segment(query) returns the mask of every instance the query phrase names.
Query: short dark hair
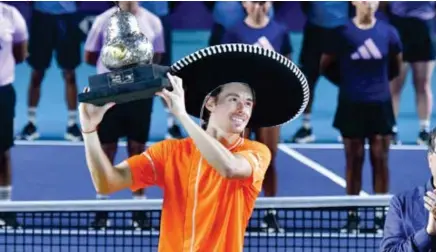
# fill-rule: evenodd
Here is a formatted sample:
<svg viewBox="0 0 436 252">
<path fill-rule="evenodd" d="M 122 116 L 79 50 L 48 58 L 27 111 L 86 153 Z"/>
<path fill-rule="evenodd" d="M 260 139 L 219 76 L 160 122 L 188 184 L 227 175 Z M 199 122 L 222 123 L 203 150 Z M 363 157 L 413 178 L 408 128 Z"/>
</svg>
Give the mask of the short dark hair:
<svg viewBox="0 0 436 252">
<path fill-rule="evenodd" d="M 203 108 L 203 115 L 201 115 L 200 121 L 204 122 L 201 124 L 203 125 L 201 125 L 204 130 L 206 130 L 210 116 L 210 112 L 207 108 Z M 207 102 L 209 98 L 215 98 L 215 100 L 217 99 L 219 95 L 222 91 L 222 86 L 219 86 L 210 93 L 207 97 L 204 104 L 202 105 L 205 107 Z"/>
<path fill-rule="evenodd" d="M 436 153 L 436 128 L 432 128 L 434 129 L 430 132 L 428 142 L 427 141 L 428 149 L 428 153 Z"/>
</svg>

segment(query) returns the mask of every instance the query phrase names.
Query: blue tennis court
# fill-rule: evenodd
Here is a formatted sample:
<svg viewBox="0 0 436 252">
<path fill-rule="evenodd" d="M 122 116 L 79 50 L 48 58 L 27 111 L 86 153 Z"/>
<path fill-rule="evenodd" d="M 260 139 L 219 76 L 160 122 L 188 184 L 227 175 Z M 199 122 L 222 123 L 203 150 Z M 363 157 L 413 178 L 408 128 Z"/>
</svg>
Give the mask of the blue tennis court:
<svg viewBox="0 0 436 252">
<path fill-rule="evenodd" d="M 95 198 L 95 193 L 85 161 L 84 150 L 82 143 L 46 142 L 17 142 L 17 146 L 12 150 L 13 160 L 13 200 L 83 200 Z M 307 145 L 293 145 L 279 144 L 280 151 L 277 157 L 279 187 L 278 196 L 316 196 L 345 195 L 345 161 L 341 144 Z M 430 175 L 427 163 L 425 148 L 416 146 L 399 146 L 390 150 L 390 193 L 396 193 L 425 183 Z M 363 194 L 372 194 L 371 167 L 367 156 L 364 168 Z M 149 188 L 147 192 L 148 197 L 152 199 L 160 198 L 162 194 L 159 188 Z M 127 157 L 124 145 L 120 143 L 117 162 Z M 113 195 L 113 199 L 130 198 L 130 191 L 124 191 Z"/>
</svg>

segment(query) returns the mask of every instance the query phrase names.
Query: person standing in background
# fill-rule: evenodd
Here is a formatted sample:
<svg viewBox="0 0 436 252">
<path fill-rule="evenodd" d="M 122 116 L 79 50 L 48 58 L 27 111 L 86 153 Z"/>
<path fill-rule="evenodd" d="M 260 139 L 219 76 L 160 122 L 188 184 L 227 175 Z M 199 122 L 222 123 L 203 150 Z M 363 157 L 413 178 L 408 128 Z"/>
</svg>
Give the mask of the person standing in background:
<svg viewBox="0 0 436 252">
<path fill-rule="evenodd" d="M 41 95 L 41 87 L 46 71 L 50 67 L 53 51 L 56 51 L 56 58 L 58 65 L 61 69 L 66 86 L 66 96 L 68 111 L 68 116 L 65 140 L 78 141 L 82 140 L 80 130 L 77 123 L 77 94 L 76 76 L 75 69 L 81 64 L 81 32 L 79 28 L 79 23 L 80 17 L 78 16 L 76 2 L 72 1 L 36 1 L 31 3 L 33 7 L 30 30 L 29 51 L 29 55 L 28 62 L 32 69 L 30 83 L 28 93 L 28 121 L 17 138 L 23 140 L 36 140 L 40 135 L 37 129 L 37 115 L 36 111 Z"/>
<path fill-rule="evenodd" d="M 418 144 L 425 145 L 428 141 L 433 102 L 431 86 L 431 82 L 435 64 L 436 55 L 435 20 L 435 3 L 428 1 L 393 1 L 388 3 L 388 14 L 391 24 L 398 30 L 403 46 L 403 58 L 404 60 L 399 77 L 395 79 L 391 82 L 391 88 L 395 117 L 399 116 L 400 96 L 403 88 L 409 65 L 412 70 L 412 78 L 415 90 L 417 109 L 419 120 L 419 131 L 417 141 Z M 399 143 L 397 126 L 394 129 L 394 143 Z"/>
<path fill-rule="evenodd" d="M 310 89 L 310 96 L 309 103 L 303 114 L 303 124 L 292 137 L 291 142 L 300 143 L 307 143 L 315 141 L 315 135 L 311 123 L 311 115 L 316 84 L 320 76 L 320 59 L 327 41 L 336 35 L 337 30 L 348 22 L 350 9 L 349 7 L 350 3 L 346 1 L 318 1 L 312 2 L 301 2 L 302 9 L 307 18 L 303 33 L 302 51 L 300 55 L 299 64 L 308 81 Z"/>
<path fill-rule="evenodd" d="M 237 23 L 226 31 L 221 42 L 222 44 L 229 43 L 241 43 L 255 45 L 267 49 L 276 51 L 288 58 L 291 58 L 292 49 L 289 34 L 286 27 L 269 18 L 268 14 L 271 8 L 271 2 L 267 1 L 259 2 L 255 2 L 243 1 L 242 5 L 247 13 L 245 19 Z M 277 173 L 275 163 L 275 159 L 280 138 L 280 126 L 270 127 L 254 129 L 250 129 L 245 132 L 245 137 L 249 137 L 254 132 L 256 140 L 266 145 L 271 150 L 272 160 L 266 172 L 263 187 L 265 197 L 275 197 L 277 193 Z M 262 224 L 264 228 L 276 231 L 280 230 L 274 211 L 269 211 L 265 216 Z M 265 85 L 269 85 L 266 81 Z"/>
<path fill-rule="evenodd" d="M 15 65 L 23 62 L 27 56 L 27 52 L 28 32 L 26 22 L 24 18 L 16 8 L 7 4 L 0 2 L 0 87 L 0 179 L 0 201 L 4 201 L 11 200 L 12 180 L 11 154 L 10 150 L 14 145 L 14 121 L 15 115 L 16 95 L 13 83 L 15 80 Z M 20 224 L 16 221 L 15 213 L 0 213 L 0 220 L 1 226 L 16 227 Z"/>
<path fill-rule="evenodd" d="M 170 20 L 170 7 L 168 1 L 140 1 L 140 5 L 160 18 L 163 27 L 165 42 L 165 54 L 163 54 L 161 59 L 160 64 L 165 65 L 172 65 L 172 32 Z M 167 133 L 165 137 L 167 139 L 179 139 L 183 137 L 181 130 L 174 117 L 169 111 L 167 107 L 165 102 L 163 102 L 167 116 Z"/>
<path fill-rule="evenodd" d="M 145 150 L 148 139 L 150 128 L 153 103 L 153 99 L 145 99 L 117 105 L 109 110 L 105 115 L 98 129 L 98 134 L 102 144 L 103 150 L 109 159 L 113 164 L 117 150 L 119 138 L 123 137 L 127 137 L 127 152 L 130 157 L 141 153 Z M 119 1 L 119 6 L 122 10 L 131 12 L 136 18 L 138 22 L 140 30 L 151 42 L 154 48 L 154 52 L 153 63 L 159 63 L 165 51 L 164 45 L 163 28 L 160 19 L 152 13 L 139 5 L 137 1 Z M 98 16 L 97 16 L 89 33 L 85 45 L 85 61 L 89 64 L 97 67 L 97 74 L 109 72 L 102 64 L 100 57 L 100 52 L 104 44 L 106 27 L 111 16 L 116 12 L 118 7 L 113 7 Z M 145 229 L 150 228 L 149 218 L 141 213 L 135 213 L 133 216 L 133 225 L 137 227 Z M 109 224 L 107 212 L 99 212 L 96 216 L 95 220 L 91 225 L 95 228 L 102 228 Z M 143 188 L 133 192 L 134 199 L 145 199 L 145 194 Z M 97 199 L 107 199 L 108 195 L 97 195 Z"/>
<path fill-rule="evenodd" d="M 221 44 L 222 39 L 226 31 L 231 28 L 235 25 L 242 22 L 246 17 L 246 12 L 242 5 L 240 1 L 216 1 L 214 2 L 206 2 L 206 4 L 212 11 L 214 22 L 208 44 L 211 46 Z M 274 16 L 274 8 L 269 8 L 268 12 L 268 16 L 271 20 Z M 231 15 L 228 14 L 231 13 Z"/>
<path fill-rule="evenodd" d="M 373 190 L 375 194 L 383 195 L 389 193 L 389 175 L 388 160 L 390 143 L 395 120 L 392 104 L 389 81 L 391 71 L 399 73 L 402 61 L 402 45 L 397 31 L 388 23 L 374 17 L 379 3 L 375 1 L 352 1 L 356 9 L 356 16 L 347 22 L 345 26 L 338 31 L 336 36 L 332 39 L 321 57 L 320 65 L 322 73 L 326 74 L 328 69 L 336 63 L 339 67 L 339 83 L 335 83 L 339 86 L 338 103 L 334 119 L 333 126 L 340 132 L 343 139 L 346 162 L 346 195 L 359 195 L 362 188 L 362 171 L 365 158 L 365 141 L 369 143 L 369 155 L 372 168 L 372 180 Z M 354 231 L 359 228 L 360 221 L 356 210 L 351 210 L 349 213 L 346 231 Z M 377 229 L 382 229 L 384 213 L 377 210 L 374 223 Z"/>
</svg>

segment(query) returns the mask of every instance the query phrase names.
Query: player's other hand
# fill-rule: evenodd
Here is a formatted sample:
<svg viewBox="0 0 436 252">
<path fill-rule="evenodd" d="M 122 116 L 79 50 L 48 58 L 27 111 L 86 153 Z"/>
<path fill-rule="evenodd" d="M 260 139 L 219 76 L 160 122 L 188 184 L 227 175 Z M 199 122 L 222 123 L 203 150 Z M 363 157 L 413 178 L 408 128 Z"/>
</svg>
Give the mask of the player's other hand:
<svg viewBox="0 0 436 252">
<path fill-rule="evenodd" d="M 177 117 L 186 113 L 185 104 L 185 99 L 182 79 L 176 76 L 174 76 L 168 73 L 167 75 L 169 80 L 172 85 L 174 91 L 170 91 L 164 88 L 162 91 L 156 93 L 156 94 L 164 99 L 166 103 L 168 108 L 173 115 Z"/>
<path fill-rule="evenodd" d="M 92 104 L 86 103 L 80 103 L 79 106 L 79 116 L 82 130 L 86 132 L 92 131 L 95 130 L 102 120 L 104 115 L 109 109 L 115 105 L 115 103 L 111 102 L 113 103 L 108 103 L 102 106 L 96 106 Z M 82 92 L 89 92 L 89 87 L 85 87 L 84 91 Z"/>
</svg>

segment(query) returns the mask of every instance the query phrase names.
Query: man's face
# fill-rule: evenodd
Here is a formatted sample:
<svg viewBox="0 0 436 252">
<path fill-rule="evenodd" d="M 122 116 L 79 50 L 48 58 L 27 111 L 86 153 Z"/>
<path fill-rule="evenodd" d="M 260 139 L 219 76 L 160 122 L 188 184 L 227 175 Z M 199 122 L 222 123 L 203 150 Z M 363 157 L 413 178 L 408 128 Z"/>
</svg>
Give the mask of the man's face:
<svg viewBox="0 0 436 252">
<path fill-rule="evenodd" d="M 377 10 L 379 5 L 379 1 L 353 1 L 354 6 L 356 7 L 356 11 L 363 15 L 370 15 L 374 14 Z"/>
<path fill-rule="evenodd" d="M 254 103 L 253 95 L 251 90 L 247 85 L 240 83 L 228 83 L 230 84 L 223 85 L 220 94 L 215 98 L 210 98 L 206 105 L 208 110 L 210 111 L 210 116 L 209 123 L 227 133 L 239 134 L 243 132 L 251 116 Z"/>
</svg>

